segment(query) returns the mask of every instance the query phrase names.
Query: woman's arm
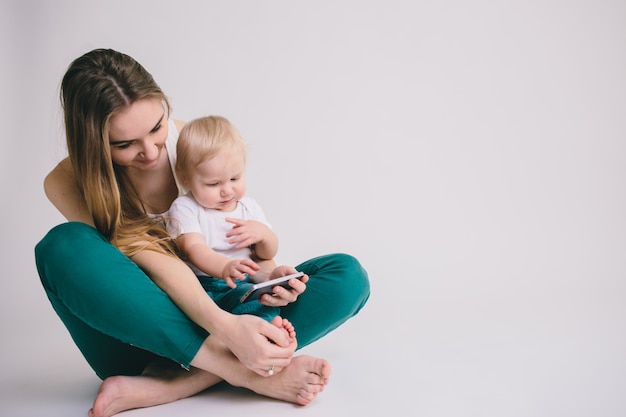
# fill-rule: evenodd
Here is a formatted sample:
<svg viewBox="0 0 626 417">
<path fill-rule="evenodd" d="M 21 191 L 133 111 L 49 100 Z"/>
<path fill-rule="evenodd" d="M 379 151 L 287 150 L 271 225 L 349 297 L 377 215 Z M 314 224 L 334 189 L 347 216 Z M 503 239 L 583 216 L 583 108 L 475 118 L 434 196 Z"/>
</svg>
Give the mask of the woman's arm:
<svg viewBox="0 0 626 417">
<path fill-rule="evenodd" d="M 51 202 L 68 221 L 78 221 L 94 226 L 93 219 L 89 213 L 85 202 L 77 186 L 74 172 L 69 158 L 65 158 L 47 175 L 44 181 L 44 189 L 47 196 Z"/>
<path fill-rule="evenodd" d="M 227 320 L 227 313 L 220 309 L 206 293 L 193 273 L 181 260 L 165 254 L 150 250 L 143 250 L 131 258 L 172 300 L 192 320 L 212 334 L 220 333 L 221 324 Z"/>
<path fill-rule="evenodd" d="M 258 317 L 250 315 L 234 315 L 219 308 L 215 303 L 206 293 L 193 273 L 184 262 L 176 258 L 151 250 L 144 250 L 131 257 L 190 319 L 205 329 L 212 335 L 223 341 L 226 345 L 241 362 L 250 369 L 257 369 L 270 358 L 290 359 L 296 347 L 288 339 L 282 330 Z M 269 339 L 275 342 L 270 344 Z"/>
</svg>

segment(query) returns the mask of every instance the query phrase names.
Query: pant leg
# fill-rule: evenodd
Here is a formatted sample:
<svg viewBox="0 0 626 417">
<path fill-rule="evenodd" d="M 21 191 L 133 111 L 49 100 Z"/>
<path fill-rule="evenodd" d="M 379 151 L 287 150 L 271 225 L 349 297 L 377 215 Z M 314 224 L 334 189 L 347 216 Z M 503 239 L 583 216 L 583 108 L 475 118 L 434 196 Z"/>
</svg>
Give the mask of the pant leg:
<svg viewBox="0 0 626 417">
<path fill-rule="evenodd" d="M 206 292 L 215 302 L 222 309 L 236 315 L 240 315 L 247 314 L 259 317 L 269 322 L 280 313 L 280 307 L 265 306 L 256 301 L 241 303 L 240 299 L 253 285 L 249 278 L 245 280 L 235 280 L 236 288 L 229 287 L 223 279 L 206 276 L 197 276 L 200 282 Z"/>
<path fill-rule="evenodd" d="M 345 254 L 332 254 L 315 258 L 298 265 L 295 269 L 306 273 L 310 278 L 308 282 L 306 291 L 300 296 L 296 302 L 282 308 L 281 315 L 291 321 L 295 328 L 300 349 L 324 336 L 358 313 L 368 300 L 370 292 L 370 286 L 367 273 L 355 257 Z"/>
<path fill-rule="evenodd" d="M 105 378 L 111 375 L 126 374 L 131 375 L 140 373 L 148 362 L 156 355 L 166 357 L 187 368 L 207 335 L 206 331 L 187 318 L 163 291 L 159 289 L 139 267 L 110 243 L 92 227 L 82 223 L 72 222 L 54 227 L 34 248 L 37 267 L 44 288 L 53 307 L 67 328 L 79 349 L 99 377 Z"/>
</svg>

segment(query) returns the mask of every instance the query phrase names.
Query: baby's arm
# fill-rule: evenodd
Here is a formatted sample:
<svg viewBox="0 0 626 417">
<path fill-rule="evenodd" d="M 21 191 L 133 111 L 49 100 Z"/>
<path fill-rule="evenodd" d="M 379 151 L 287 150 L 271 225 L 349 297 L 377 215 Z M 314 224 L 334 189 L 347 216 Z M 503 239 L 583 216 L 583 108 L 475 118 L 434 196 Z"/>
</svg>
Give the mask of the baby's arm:
<svg viewBox="0 0 626 417">
<path fill-rule="evenodd" d="M 235 279 L 245 279 L 244 274 L 254 275 L 259 268 L 255 262 L 249 259 L 231 259 L 217 253 L 207 245 L 203 236 L 199 233 L 186 233 L 179 236 L 176 240 L 178 245 L 187 258 L 199 269 L 211 276 L 222 278 L 230 287 L 235 288 Z"/>
<path fill-rule="evenodd" d="M 255 257 L 262 260 L 274 259 L 278 251 L 278 237 L 268 226 L 258 221 L 227 218 L 226 220 L 234 225 L 232 229 L 226 236 L 231 244 L 236 244 L 236 248 L 252 247 Z"/>
</svg>

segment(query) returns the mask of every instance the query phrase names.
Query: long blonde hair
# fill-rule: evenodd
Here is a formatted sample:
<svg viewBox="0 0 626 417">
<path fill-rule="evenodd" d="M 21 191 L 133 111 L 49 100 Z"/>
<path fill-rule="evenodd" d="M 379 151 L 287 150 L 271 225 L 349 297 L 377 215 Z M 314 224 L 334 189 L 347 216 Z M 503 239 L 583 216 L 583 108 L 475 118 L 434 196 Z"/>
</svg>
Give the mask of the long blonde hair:
<svg viewBox="0 0 626 417">
<path fill-rule="evenodd" d="M 130 257 L 144 248 L 176 255 L 176 247 L 159 220 L 148 216 L 136 190 L 123 170 L 113 165 L 109 142 L 109 122 L 112 115 L 126 108 L 138 100 L 148 98 L 161 99 L 169 114 L 170 106 L 167 98 L 150 74 L 132 57 L 111 49 L 95 49 L 81 56 L 71 63 L 62 80 L 61 87 L 61 102 L 63 107 L 68 151 L 79 189 L 84 198 L 97 230 Z"/>
</svg>

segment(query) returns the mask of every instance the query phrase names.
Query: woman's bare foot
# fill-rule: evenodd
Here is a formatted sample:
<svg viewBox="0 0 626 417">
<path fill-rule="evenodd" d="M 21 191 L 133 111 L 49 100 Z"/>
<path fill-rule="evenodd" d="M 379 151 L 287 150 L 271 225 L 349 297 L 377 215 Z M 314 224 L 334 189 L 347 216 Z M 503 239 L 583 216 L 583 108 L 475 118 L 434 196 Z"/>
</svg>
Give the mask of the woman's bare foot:
<svg viewBox="0 0 626 417">
<path fill-rule="evenodd" d="M 141 384 L 141 376 L 132 377 L 124 376 L 113 376 L 104 380 L 100 386 L 93 404 L 88 413 L 88 417 L 108 417 L 125 410 L 141 407 L 142 398 L 135 398 L 134 394 L 141 395 L 141 390 L 132 388 Z"/>
<path fill-rule="evenodd" d="M 329 381 L 331 370 L 329 362 L 323 359 L 303 355 L 295 357 L 288 366 L 282 369 L 282 372 L 278 373 L 271 377 L 264 377 L 256 375 L 250 382 L 250 386 L 248 388 L 259 394 L 273 398 L 301 405 L 308 405 L 322 392 Z"/>
<path fill-rule="evenodd" d="M 147 367 L 143 374 L 138 376 L 113 376 L 104 380 L 99 389 L 92 407 L 88 413 L 88 417 L 109 417 L 126 410 L 148 407 L 167 403 L 192 396 L 222 381 L 222 379 L 207 372 L 192 368 L 188 371 L 173 363 L 165 364 L 161 361 L 157 361 Z"/>
<path fill-rule="evenodd" d="M 192 367 L 188 372 L 173 362 L 164 360 L 158 360 L 147 366 L 142 375 L 134 376 L 113 376 L 105 379 L 99 388 L 92 407 L 88 413 L 88 417 L 109 417 L 124 411 L 137 408 L 143 408 L 167 403 L 194 395 L 223 380 L 212 374 Z M 288 320 L 277 316 L 270 322 L 277 327 L 283 329 L 291 341 L 295 341 L 295 331 L 293 326 Z M 281 371 L 277 367 L 276 372 Z"/>
</svg>

